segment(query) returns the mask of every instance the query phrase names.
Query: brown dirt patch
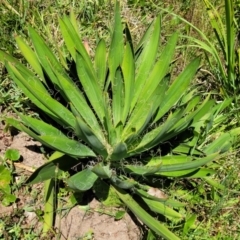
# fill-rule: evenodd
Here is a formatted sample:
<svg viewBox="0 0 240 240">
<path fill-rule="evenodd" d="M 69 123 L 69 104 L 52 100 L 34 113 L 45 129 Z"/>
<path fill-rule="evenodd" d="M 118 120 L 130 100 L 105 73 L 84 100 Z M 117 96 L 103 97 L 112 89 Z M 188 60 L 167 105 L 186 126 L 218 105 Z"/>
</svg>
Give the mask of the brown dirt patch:
<svg viewBox="0 0 240 240">
<path fill-rule="evenodd" d="M 82 238 L 92 231 L 94 239 L 99 240 L 103 240 L 107 239 L 112 240 L 135 240 L 140 239 L 140 232 L 135 224 L 128 214 L 125 215 L 123 219 L 116 221 L 111 217 L 105 214 L 101 214 L 93 211 L 89 212 L 84 211 L 78 207 L 74 207 L 63 219 L 62 217 L 60 233 L 61 231 L 61 240 L 70 239 L 80 239 L 81 236 Z M 98 201 L 94 199 L 90 204 L 90 209 L 98 208 L 99 204 L 100 205 Z M 57 217 L 56 224 L 58 221 Z"/>
</svg>

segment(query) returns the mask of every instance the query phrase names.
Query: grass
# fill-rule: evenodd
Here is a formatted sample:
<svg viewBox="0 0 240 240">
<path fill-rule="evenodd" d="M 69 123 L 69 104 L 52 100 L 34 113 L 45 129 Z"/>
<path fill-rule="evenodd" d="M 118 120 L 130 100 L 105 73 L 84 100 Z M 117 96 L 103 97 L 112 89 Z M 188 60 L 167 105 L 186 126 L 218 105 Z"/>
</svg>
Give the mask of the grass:
<svg viewBox="0 0 240 240">
<path fill-rule="evenodd" d="M 57 24 L 57 16 L 68 13 L 72 7 L 81 23 L 80 34 L 84 36 L 86 45 L 88 45 L 90 50 L 95 48 L 97 40 L 108 33 L 114 6 L 113 1 L 63 1 L 64 0 L 54 1 L 45 0 L 39 1 L 32 1 L 22 0 L 18 1 L 8 0 L 4 0 L 0 8 L 0 26 L 2 30 L 0 33 L 0 48 L 11 53 L 18 58 L 19 53 L 15 46 L 14 35 L 17 33 L 22 35 L 26 35 L 26 31 L 27 23 L 37 27 L 44 37 L 49 40 L 56 53 L 62 44 Z M 181 227 L 174 230 L 182 239 L 199 240 L 207 239 L 220 240 L 232 240 L 237 239 L 240 234 L 240 224 L 238 215 L 240 203 L 239 198 L 240 185 L 239 176 L 240 161 L 238 152 L 234 152 L 219 161 L 220 167 L 215 178 L 219 180 L 225 187 L 224 189 L 211 189 L 207 183 L 203 181 L 182 181 L 176 180 L 170 185 L 168 194 L 175 194 L 177 199 L 189 199 L 191 204 L 186 207 L 194 214 L 197 214 L 197 218 L 194 224 L 189 224 L 184 233 Z M 131 28 L 136 42 L 144 29 L 149 23 L 160 11 L 156 6 L 170 8 L 176 13 L 182 16 L 200 29 L 207 35 L 215 41 L 211 26 L 206 22 L 204 6 L 200 1 L 175 1 L 167 0 L 164 4 L 157 1 L 151 1 L 147 4 L 142 1 L 122 1 L 122 13 Z M 39 235 L 34 226 L 24 229 L 20 229 L 24 221 L 22 215 L 30 206 L 20 206 L 12 212 L 10 216 L 1 217 L 0 224 L 0 239 L 37 239 Z M 11 110 L 10 106 L 25 111 L 29 111 L 28 102 L 14 84 L 9 78 L 3 66 L 0 66 L 0 101 L 1 107 L 5 114 Z M 217 76 L 212 75 L 206 60 L 203 60 L 202 65 L 203 70 L 194 84 L 201 86 L 202 91 L 216 91 L 215 86 Z M 183 34 L 192 35 L 192 30 L 188 27 L 167 14 L 162 14 L 164 35 L 169 35 L 177 29 Z M 200 50 L 188 48 L 186 41 L 182 40 L 181 46 L 175 60 L 179 62 L 176 72 L 183 68 L 188 60 L 192 55 L 201 54 Z M 14 180 L 11 186 L 12 194 L 16 196 L 23 193 L 27 195 L 30 190 L 26 187 L 18 186 Z M 42 213 L 40 209 L 34 209 L 39 222 L 41 221 Z M 41 200 L 36 192 L 31 192 L 33 200 Z M 186 183 L 189 187 L 190 194 L 182 191 L 182 186 L 186 186 Z M 220 6 L 220 1 L 215 1 L 215 6 Z M 100 34 L 96 36 L 96 28 Z M 231 115 L 231 112 L 225 113 Z M 14 175 L 16 172 L 10 172 Z"/>
<path fill-rule="evenodd" d="M 239 204 L 239 195 L 240 183 L 237 179 L 239 174 L 236 170 L 239 166 L 239 161 L 236 157 L 234 160 L 229 161 L 228 172 L 226 169 L 227 165 L 219 171 L 219 178 L 221 178 L 222 182 L 226 189 L 217 191 L 218 197 L 213 200 L 211 196 L 205 195 L 203 198 L 201 189 L 197 189 L 197 191 L 193 192 L 196 203 L 191 206 L 198 215 L 196 225 L 183 239 L 238 239 L 240 229 L 238 220 Z M 208 194 L 212 194 L 210 191 Z"/>
</svg>

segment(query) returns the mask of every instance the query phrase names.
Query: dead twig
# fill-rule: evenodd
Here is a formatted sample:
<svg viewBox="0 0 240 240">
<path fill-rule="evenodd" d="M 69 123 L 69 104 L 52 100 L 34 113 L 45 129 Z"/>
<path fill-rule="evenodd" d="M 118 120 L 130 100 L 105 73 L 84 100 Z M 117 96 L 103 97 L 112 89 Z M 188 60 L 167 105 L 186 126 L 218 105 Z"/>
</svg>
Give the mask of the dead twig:
<svg viewBox="0 0 240 240">
<path fill-rule="evenodd" d="M 15 167 L 26 170 L 27 171 L 32 173 L 36 170 L 35 169 L 31 167 L 21 163 L 16 163 L 9 160 L 6 162 L 9 164 L 15 165 L 13 166 Z"/>
</svg>

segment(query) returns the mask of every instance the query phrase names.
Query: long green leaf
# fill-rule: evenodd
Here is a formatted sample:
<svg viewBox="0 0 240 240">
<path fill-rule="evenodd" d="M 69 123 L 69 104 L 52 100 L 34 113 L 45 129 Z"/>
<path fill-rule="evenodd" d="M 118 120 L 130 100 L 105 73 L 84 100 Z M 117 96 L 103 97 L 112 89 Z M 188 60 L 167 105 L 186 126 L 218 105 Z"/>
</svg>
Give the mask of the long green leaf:
<svg viewBox="0 0 240 240">
<path fill-rule="evenodd" d="M 5 52 L 4 53 L 1 49 L 0 52 L 0 61 L 3 62 L 8 62 L 12 63 L 15 67 L 21 68 L 21 71 L 28 75 L 34 76 L 34 74 L 20 62 L 17 59 L 10 55 Z"/>
<path fill-rule="evenodd" d="M 213 179 L 211 179 L 211 178 L 206 176 L 205 178 L 204 176 L 204 180 L 210 185 L 218 189 L 222 190 L 226 190 L 227 187 L 224 185 Z"/>
<path fill-rule="evenodd" d="M 37 133 L 40 135 L 49 135 L 63 137 L 65 136 L 67 139 L 68 137 L 63 134 L 60 130 L 56 128 L 51 125 L 46 123 L 41 120 L 36 119 L 22 114 L 19 114 L 19 115 L 21 119 L 24 123 L 27 126 L 32 129 Z"/>
<path fill-rule="evenodd" d="M 177 236 L 170 231 L 162 224 L 145 211 L 131 196 L 124 191 L 114 187 L 115 191 L 119 197 L 134 214 L 144 223 L 152 230 L 157 234 L 165 238 L 165 239 L 174 240 L 180 240 Z"/>
<path fill-rule="evenodd" d="M 79 35 L 79 33 L 76 28 L 77 23 L 73 17 L 70 19 L 66 16 L 64 16 L 63 19 L 59 19 L 60 26 L 62 35 L 64 39 L 66 45 L 71 55 L 75 62 L 76 62 L 76 53 L 78 52 L 83 58 L 89 69 L 92 75 L 94 72 L 93 65 L 87 51 L 86 50 Z"/>
<path fill-rule="evenodd" d="M 69 126 L 74 127 L 74 118 L 71 112 L 61 104 L 50 96 L 43 87 L 39 81 L 38 84 L 34 85 L 30 84 L 29 80 L 33 80 L 31 79 L 26 79 L 27 76 L 21 74 L 21 72 L 17 71 L 22 69 L 20 69 L 15 68 L 12 64 L 8 63 L 6 65 L 9 70 L 16 81 L 20 82 L 23 87 L 23 89 L 27 89 L 26 93 L 28 93 L 27 97 L 28 96 L 32 98 L 30 99 L 32 100 L 36 99 L 41 103 L 40 108 L 42 104 L 44 106 L 43 110 L 47 109 L 46 113 L 53 117 L 53 119 L 56 119 L 55 115 L 56 116 L 60 119 L 61 119 L 62 124 L 63 124 L 69 127 Z"/>
<path fill-rule="evenodd" d="M 100 40 L 97 46 L 95 56 L 95 69 L 98 81 L 98 83 L 103 91 L 105 83 L 107 72 L 107 55 L 106 44 L 104 40 Z"/>
<path fill-rule="evenodd" d="M 122 70 L 123 77 L 124 83 L 124 107 L 122 115 L 122 123 L 125 124 L 126 120 L 130 110 L 131 103 L 133 96 L 134 92 L 135 72 L 135 65 L 134 61 L 133 54 L 131 47 L 129 43 L 126 44 L 125 48 L 123 61 L 121 66 Z"/>
<path fill-rule="evenodd" d="M 174 125 L 172 127 L 169 131 L 167 135 L 167 136 L 169 139 L 174 137 L 186 129 L 191 125 L 193 127 L 195 127 L 195 132 L 198 130 L 197 126 L 200 126 L 199 130 L 204 125 L 206 121 L 208 121 L 211 116 L 211 107 L 213 107 L 214 103 L 214 101 L 212 101 L 207 98 L 206 98 L 204 102 L 199 106 L 199 104 L 195 111 L 182 118 Z M 187 106 L 185 109 L 186 112 L 188 112 L 189 105 L 187 105 Z M 192 103 L 190 100 L 190 105 L 192 105 Z"/>
<path fill-rule="evenodd" d="M 44 164 L 36 170 L 35 171 L 28 179 L 26 183 L 29 184 L 34 184 L 50 179 L 56 178 L 62 174 L 62 172 L 66 172 L 67 171 L 71 168 L 79 163 L 80 162 L 76 159 L 69 156 L 63 155 L 61 157 Z"/>
<path fill-rule="evenodd" d="M 77 71 L 79 78 L 80 81 L 84 89 L 84 91 L 88 98 L 100 121 L 103 123 L 105 115 L 105 108 L 106 108 L 103 96 L 103 94 L 97 82 L 96 77 L 89 70 L 89 69 L 86 64 L 83 57 L 79 54 L 77 54 L 76 59 Z"/>
<path fill-rule="evenodd" d="M 91 148 L 105 158 L 107 158 L 108 154 L 107 149 L 108 147 L 106 141 L 105 144 L 106 146 L 102 143 L 88 126 L 78 117 L 76 117 L 76 134 L 81 137 L 81 139 L 85 141 Z"/>
<path fill-rule="evenodd" d="M 212 169 L 199 168 L 194 170 L 192 169 L 188 170 L 184 170 L 176 171 L 166 172 L 156 173 L 157 176 L 174 177 L 174 178 L 178 177 L 185 178 L 203 178 L 212 175 L 216 174 L 216 171 Z"/>
<path fill-rule="evenodd" d="M 74 83 L 66 76 L 65 76 L 53 69 L 53 71 L 57 78 L 61 87 L 62 88 L 65 95 L 68 99 L 71 104 L 70 103 L 71 109 L 72 111 L 75 116 L 79 116 L 80 115 L 88 124 L 102 142 L 104 141 L 104 137 L 102 133 L 101 128 L 99 125 L 98 121 L 95 116 L 93 112 L 82 93 L 79 89 L 75 87 Z"/>
<path fill-rule="evenodd" d="M 86 146 L 74 140 L 72 140 L 63 135 L 61 136 L 60 137 L 58 132 L 57 135 L 38 135 L 27 127 L 22 124 L 18 121 L 14 119 L 9 118 L 10 119 L 7 119 L 8 123 L 20 130 L 25 132 L 36 140 L 37 140 L 48 147 L 58 151 L 75 157 L 94 157 L 96 156 L 93 151 Z"/>
<path fill-rule="evenodd" d="M 203 0 L 204 4 L 205 3 L 207 10 L 210 22 L 215 33 L 217 39 L 223 53 L 227 54 L 227 51 L 226 46 L 227 42 L 225 34 L 225 29 L 219 13 L 214 7 L 211 3 L 211 2 L 207 0 Z"/>
<path fill-rule="evenodd" d="M 149 75 L 145 84 L 144 87 L 141 92 L 139 97 L 138 102 L 134 110 L 134 111 L 138 111 L 135 109 L 141 108 L 145 104 L 145 100 L 147 103 L 147 99 L 151 97 L 154 91 L 159 84 L 161 84 L 162 79 L 163 79 L 168 72 L 168 71 L 176 46 L 178 36 L 177 32 L 171 36 L 171 37 L 167 43 L 167 44 L 162 52 L 160 57 L 159 59 L 156 63 L 153 68 L 149 73 Z M 162 93 L 165 94 L 165 92 Z"/>
<path fill-rule="evenodd" d="M 208 154 L 214 153 L 214 152 L 218 151 L 222 153 L 223 153 L 229 150 L 236 142 L 240 134 L 240 128 L 235 128 L 228 132 L 224 133 L 217 137 L 214 141 L 204 148 L 204 152 Z"/>
<path fill-rule="evenodd" d="M 216 153 L 211 154 L 206 157 L 197 159 L 193 159 L 193 161 L 190 161 L 182 163 L 178 164 L 180 163 L 173 164 L 163 165 L 162 166 L 159 171 L 159 173 L 162 172 L 180 171 L 183 170 L 190 170 L 190 169 L 194 170 L 214 160 L 218 155 L 219 157 L 219 153 L 218 152 Z"/>
<path fill-rule="evenodd" d="M 146 131 L 147 128 L 152 121 L 154 117 L 153 117 L 157 110 L 158 110 L 159 106 L 164 99 L 165 92 L 167 89 L 168 85 L 169 77 L 167 77 L 163 79 L 162 80 L 156 88 L 151 97 L 146 97 L 146 99 L 143 98 L 142 102 L 144 102 L 144 104 L 140 103 L 141 107 L 136 106 L 128 120 L 127 124 L 124 129 L 122 135 L 122 139 L 130 144 L 131 142 L 135 141 L 139 142 L 141 139 L 139 137 L 143 131 L 147 132 Z M 136 142 L 135 145 L 137 144 Z"/>
<path fill-rule="evenodd" d="M 158 121 L 162 116 L 174 106 L 184 93 L 189 85 L 189 84 L 196 72 L 199 66 L 200 62 L 200 58 L 195 58 L 184 70 L 174 81 L 166 93 L 165 97 L 165 101 L 160 105 L 160 109 L 156 117 L 155 118 L 154 122 Z"/>
<path fill-rule="evenodd" d="M 60 137 L 48 135 L 46 136 L 40 136 L 39 139 L 44 141 L 45 142 L 46 142 L 54 149 L 58 151 L 62 152 L 71 156 L 82 157 L 94 157 L 96 156 L 93 151 L 86 146 L 76 141 L 69 139 L 64 138 L 66 137 Z"/>
<path fill-rule="evenodd" d="M 173 149 L 173 153 L 182 154 L 187 154 L 185 155 L 192 154 L 190 155 L 200 156 L 204 155 L 204 152 L 199 149 L 197 149 L 197 148 L 187 144 L 185 144 L 184 143 L 177 146 L 177 147 Z"/>
<path fill-rule="evenodd" d="M 169 206 L 175 208 L 183 207 L 186 206 L 186 203 L 184 203 L 168 198 L 159 198 L 148 193 L 144 190 L 135 188 L 134 191 L 134 193 L 138 195 L 142 198 L 144 197 L 144 198 L 160 202 L 164 203 L 164 205 Z M 148 190 L 151 188 L 146 189 Z"/>
<path fill-rule="evenodd" d="M 55 56 L 51 50 L 46 44 L 40 35 L 31 27 L 29 27 L 29 34 L 34 46 L 38 59 L 42 66 L 44 70 L 47 74 L 53 83 L 57 86 L 58 86 L 58 82 L 57 79 L 53 73 L 50 64 L 58 71 L 63 73 L 65 72 L 62 66 Z"/>
<path fill-rule="evenodd" d="M 33 89 L 29 90 L 24 85 L 19 78 L 15 76 L 14 71 L 12 71 L 11 66 L 15 66 L 27 82 L 33 86 L 37 89 L 41 90 L 43 93 L 48 95 L 47 91 L 41 82 L 37 79 L 35 75 L 16 59 L 6 53 L 5 53 L 0 50 L 0 60 L 2 61 L 6 61 L 6 67 L 8 70 L 8 72 L 17 85 L 18 85 L 25 95 L 37 106 L 45 112 L 50 116 L 57 121 L 57 116 L 55 115 L 36 98 L 34 96 L 32 92 L 32 90 Z M 10 67 L 8 63 L 12 63 Z"/>
<path fill-rule="evenodd" d="M 171 220 L 175 220 L 179 221 L 183 219 L 184 217 L 182 215 L 171 208 L 165 205 L 164 203 L 150 199 L 142 197 L 143 200 L 151 210 L 157 213 L 159 213 L 166 217 L 167 218 Z"/>
<path fill-rule="evenodd" d="M 8 124 L 16 128 L 17 129 L 26 133 L 30 136 L 36 140 L 40 142 L 46 146 L 50 148 L 51 148 L 51 145 L 50 145 L 46 142 L 41 139 L 40 139 L 39 135 L 34 132 L 35 131 L 30 130 L 30 128 L 26 126 L 20 121 L 15 119 L 9 118 L 7 118 L 6 121 Z"/>
<path fill-rule="evenodd" d="M 27 120 L 27 127 L 22 124 L 17 120 L 9 118 L 8 117 L 7 122 L 16 128 L 20 130 L 25 132 L 32 137 L 42 143 L 48 147 L 56 150 L 63 153 L 67 154 L 71 156 L 82 157 L 94 157 L 96 156 L 93 151 L 84 145 L 76 141 L 70 139 L 64 135 L 61 135 L 57 130 L 50 126 L 44 123 L 40 123 L 40 129 L 37 130 L 38 132 L 43 134 L 43 133 L 47 134 L 45 130 L 50 130 L 49 135 L 38 135 L 34 132 L 30 130 L 28 125 L 38 121 L 35 118 L 33 122 L 32 119 L 26 119 L 25 117 L 25 120 Z"/>
<path fill-rule="evenodd" d="M 54 220 L 55 202 L 55 184 L 54 180 L 50 179 L 48 180 L 46 180 L 44 184 L 44 202 L 45 200 L 44 209 L 43 224 L 42 235 L 43 237 L 46 236 L 53 226 Z"/>
<path fill-rule="evenodd" d="M 150 27 L 149 30 L 151 34 L 148 39 L 144 39 L 144 41 L 141 47 L 141 52 L 136 62 L 136 70 L 135 87 L 134 96 L 131 103 L 131 109 L 132 111 L 140 96 L 140 94 L 145 85 L 148 78 L 150 72 L 156 60 L 156 57 L 159 44 L 161 22 L 160 15 Z M 148 35 L 148 32 L 145 33 Z"/>
<path fill-rule="evenodd" d="M 227 41 L 225 47 L 226 45 L 227 53 L 227 64 L 228 80 L 232 86 L 235 91 L 236 86 L 235 85 L 235 51 L 234 47 L 235 48 L 234 44 L 235 40 L 234 23 L 234 14 L 233 1 L 231 0 L 225 0 L 225 4 L 226 22 L 226 37 Z"/>
<path fill-rule="evenodd" d="M 46 84 L 46 83 L 42 69 L 41 64 L 40 64 L 38 59 L 36 55 L 33 50 L 29 47 L 21 37 L 17 36 L 15 39 L 18 45 L 18 46 L 22 53 L 25 58 L 29 63 L 35 71 L 41 78 L 42 81 Z"/>
<path fill-rule="evenodd" d="M 147 166 L 142 165 L 144 166 L 127 165 L 124 166 L 124 170 L 128 173 L 135 175 L 139 175 L 143 176 L 152 175 L 157 172 L 160 171 L 162 163 L 161 162 L 155 165 Z"/>
<path fill-rule="evenodd" d="M 57 121 L 57 119 L 58 117 L 52 112 L 43 104 L 42 105 L 42 101 L 39 101 L 32 92 L 32 89 L 28 90 L 30 89 L 26 87 L 25 86 L 22 82 L 23 76 L 24 76 L 27 81 L 32 84 L 39 89 L 41 89 L 42 90 L 40 86 L 37 86 L 37 81 L 35 81 L 35 79 L 30 77 L 26 77 L 29 75 L 25 74 L 20 77 L 22 78 L 17 77 L 14 73 L 15 70 L 13 70 L 11 65 L 8 64 L 10 63 L 6 63 L 6 67 L 8 70 L 9 75 L 10 75 L 13 80 L 27 97 L 31 100 L 33 104 L 34 104 L 44 111 L 47 114 Z M 44 96 L 44 94 L 48 94 L 49 93 L 45 92 L 45 89 L 42 85 L 43 89 L 42 96 Z M 20 74 L 19 72 L 18 74 Z"/>
<path fill-rule="evenodd" d="M 116 69 L 121 65 L 123 59 L 124 45 L 123 32 L 121 20 L 120 11 L 120 5 L 118 1 L 116 1 L 115 12 L 115 16 L 113 29 L 113 33 L 110 46 L 108 59 L 109 71 L 109 78 L 113 85 L 115 84 L 114 78 Z"/>
<path fill-rule="evenodd" d="M 115 75 L 114 82 L 113 84 L 112 82 L 112 108 L 113 122 L 115 127 L 119 124 L 121 124 L 122 115 L 124 106 L 123 107 L 124 102 L 123 101 L 124 97 L 124 93 L 122 73 L 120 68 L 117 68 Z M 117 135 L 121 135 L 119 134 L 117 133 Z"/>
<path fill-rule="evenodd" d="M 173 155 L 165 156 L 155 157 L 148 159 L 146 159 L 147 165 L 145 166 L 153 166 L 161 163 L 163 165 L 167 165 L 179 163 L 183 163 L 187 162 L 192 161 L 192 157 L 184 154 L 185 155 Z"/>
<path fill-rule="evenodd" d="M 185 111 L 181 109 L 172 114 L 169 114 L 168 119 L 165 121 L 166 122 L 153 130 L 145 134 L 141 141 L 139 145 L 131 151 L 132 154 L 141 153 L 139 152 L 145 151 L 148 149 L 150 149 L 161 142 L 168 140 L 170 137 L 168 139 L 168 132 L 181 118 L 184 112 Z"/>
</svg>

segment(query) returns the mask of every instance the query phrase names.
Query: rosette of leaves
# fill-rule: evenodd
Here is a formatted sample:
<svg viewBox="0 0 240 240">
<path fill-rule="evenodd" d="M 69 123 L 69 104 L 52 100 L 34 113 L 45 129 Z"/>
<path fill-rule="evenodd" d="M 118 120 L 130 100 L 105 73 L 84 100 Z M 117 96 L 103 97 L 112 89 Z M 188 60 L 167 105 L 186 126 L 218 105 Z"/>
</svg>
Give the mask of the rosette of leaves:
<svg viewBox="0 0 240 240">
<path fill-rule="evenodd" d="M 120 15 L 119 5 L 117 2 L 114 25 L 109 49 L 104 40 L 100 40 L 96 48 L 94 58 L 90 57 L 81 40 L 73 13 L 70 17 L 65 16 L 59 19 L 61 32 L 70 56 L 66 60 L 62 54 L 57 58 L 34 28 L 29 27 L 29 34 L 34 50 L 20 37 L 16 37 L 17 45 L 30 66 L 31 70 L 8 54 L 0 51 L 0 59 L 4 61 L 9 74 L 23 92 L 33 103 L 38 108 L 39 118 L 34 118 L 18 112 L 19 119 L 7 118 L 7 123 L 26 133 L 46 146 L 59 152 L 59 157 L 39 168 L 29 179 L 28 183 L 34 183 L 50 179 L 63 171 L 67 171 L 76 165 L 81 163 L 81 169 L 67 180 L 68 187 L 83 192 L 93 188 L 98 196 L 103 190 L 107 196 L 113 195 L 118 197 L 138 218 L 157 234 L 171 240 L 180 239 L 162 223 L 153 217 L 157 213 L 165 216 L 168 220 L 181 221 L 186 217 L 176 210 L 185 204 L 150 194 L 152 178 L 175 177 L 205 177 L 215 171 L 209 167 L 202 167 L 209 163 L 230 147 L 224 134 L 221 144 L 210 145 L 204 153 L 204 147 L 200 150 L 196 146 L 201 127 L 206 125 L 218 111 L 218 107 L 209 97 L 201 103 L 201 96 L 197 95 L 195 91 L 188 91 L 189 84 L 199 67 L 199 58 L 194 59 L 175 79 L 171 79 L 169 74 L 178 38 L 177 32 L 173 34 L 159 52 L 161 23 L 161 18 L 157 17 L 145 32 L 138 45 L 134 47 L 128 27 L 123 31 Z M 59 98 L 52 94 L 50 90 L 54 90 Z"/>
</svg>

